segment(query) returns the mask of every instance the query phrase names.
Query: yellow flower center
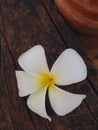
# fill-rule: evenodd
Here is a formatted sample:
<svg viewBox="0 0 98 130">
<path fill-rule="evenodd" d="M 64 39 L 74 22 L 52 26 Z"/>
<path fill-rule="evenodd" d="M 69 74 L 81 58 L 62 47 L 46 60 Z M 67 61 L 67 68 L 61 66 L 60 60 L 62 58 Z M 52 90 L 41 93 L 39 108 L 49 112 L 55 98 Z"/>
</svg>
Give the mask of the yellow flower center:
<svg viewBox="0 0 98 130">
<path fill-rule="evenodd" d="M 40 79 L 40 83 L 42 87 L 53 87 L 54 83 L 55 83 L 56 77 L 53 75 L 49 73 L 46 73 L 42 74 L 42 75 Z"/>
</svg>

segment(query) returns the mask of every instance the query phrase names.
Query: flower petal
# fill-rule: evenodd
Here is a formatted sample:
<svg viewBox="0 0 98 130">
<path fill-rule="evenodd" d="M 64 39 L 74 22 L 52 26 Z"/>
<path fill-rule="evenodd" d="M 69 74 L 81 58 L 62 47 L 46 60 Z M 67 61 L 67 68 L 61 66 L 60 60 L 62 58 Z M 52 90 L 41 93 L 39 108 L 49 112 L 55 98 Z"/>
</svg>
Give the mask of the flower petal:
<svg viewBox="0 0 98 130">
<path fill-rule="evenodd" d="M 45 99 L 47 87 L 46 88 L 42 88 L 39 90 L 30 95 L 27 101 L 27 104 L 30 109 L 31 110 L 42 117 L 48 119 L 50 122 L 51 120 L 51 118 L 47 115 L 45 105 Z"/>
<path fill-rule="evenodd" d="M 82 100 L 87 96 L 85 95 L 75 94 L 67 92 L 68 91 L 62 91 L 64 90 L 57 88 L 59 87 L 54 86 L 54 88 L 53 90 L 50 86 L 48 93 L 49 93 L 49 98 L 51 105 L 56 113 L 61 116 L 65 115 L 72 111 L 81 104 Z"/>
<path fill-rule="evenodd" d="M 19 92 L 19 96 L 24 97 L 22 96 L 27 96 L 28 95 L 35 91 L 41 87 L 38 82 L 38 79 L 34 77 L 23 71 L 15 71 L 18 85 Z"/>
<path fill-rule="evenodd" d="M 87 77 L 87 69 L 85 64 L 82 58 L 75 50 L 71 49 L 68 49 L 66 50 L 61 54 L 52 67 L 51 72 L 52 73 L 56 75 L 58 79 L 56 82 L 57 85 L 68 85 L 70 84 L 79 82 L 83 80 Z"/>
<path fill-rule="evenodd" d="M 43 71 L 48 72 L 49 72 L 49 70 L 46 59 L 44 49 L 41 45 L 37 45 L 33 47 L 21 55 L 18 60 L 20 66 L 28 73 L 34 76 L 39 76 L 41 71 L 45 72 Z"/>
</svg>

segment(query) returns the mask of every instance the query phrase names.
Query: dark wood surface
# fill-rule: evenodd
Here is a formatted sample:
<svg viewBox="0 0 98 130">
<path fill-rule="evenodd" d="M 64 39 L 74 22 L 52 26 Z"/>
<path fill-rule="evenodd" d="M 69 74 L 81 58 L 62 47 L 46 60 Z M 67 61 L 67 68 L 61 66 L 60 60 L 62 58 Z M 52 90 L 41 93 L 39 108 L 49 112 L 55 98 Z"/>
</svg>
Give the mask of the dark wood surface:
<svg viewBox="0 0 98 130">
<path fill-rule="evenodd" d="M 3 130 L 97 130 L 98 128 L 98 72 L 92 61 L 87 55 L 88 52 L 83 50 L 82 45 L 81 38 L 75 33 L 70 28 L 63 17 L 58 10 L 55 4 L 54 0 L 22 0 L 24 1 L 18 0 L 1 0 L 0 3 L 1 7 L 0 8 L 1 20 L 0 18 L 1 30 L 1 70 L 0 101 L 0 129 Z M 63 50 L 69 47 L 74 48 L 82 56 L 86 63 L 88 68 L 88 76 L 86 80 L 77 84 L 72 85 L 64 87 L 64 89 L 70 92 L 79 93 L 83 93 L 87 95 L 87 97 L 78 108 L 66 116 L 60 117 L 55 114 L 51 108 L 49 102 L 47 104 L 47 110 L 49 114 L 52 118 L 52 123 L 46 120 L 41 118 L 27 108 L 26 101 L 27 97 L 21 99 L 18 95 L 18 90 L 15 75 L 15 70 L 21 69 L 18 64 L 17 61 L 18 58 L 22 53 L 36 44 L 40 44 L 44 46 L 49 65 L 50 68 L 54 62 Z"/>
<path fill-rule="evenodd" d="M 98 70 L 98 37 L 88 36 L 90 35 L 81 34 L 78 32 L 74 32 L 75 37 L 76 37 L 79 42 L 84 48 L 90 58 Z"/>
</svg>

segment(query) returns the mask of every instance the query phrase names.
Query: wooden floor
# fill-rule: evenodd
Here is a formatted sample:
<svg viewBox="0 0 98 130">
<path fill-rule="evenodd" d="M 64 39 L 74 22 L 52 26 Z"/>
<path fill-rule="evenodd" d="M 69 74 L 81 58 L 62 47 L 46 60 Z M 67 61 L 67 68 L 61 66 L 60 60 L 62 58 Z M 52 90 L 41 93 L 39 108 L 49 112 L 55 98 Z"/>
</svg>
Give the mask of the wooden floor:
<svg viewBox="0 0 98 130">
<path fill-rule="evenodd" d="M 83 34 L 81 34 L 77 32 L 74 31 L 74 34 L 79 42 L 83 47 L 86 51 L 89 57 L 93 62 L 97 69 L 98 69 L 98 37 L 91 36 Z"/>
<path fill-rule="evenodd" d="M 0 59 L 1 63 L 1 77 L 0 82 L 1 80 L 0 91 L 0 130 L 98 130 L 98 70 L 95 68 L 98 68 L 98 39 L 93 37 L 93 41 L 91 36 L 86 36 L 78 33 L 71 29 L 66 21 L 58 10 L 55 4 L 54 0 L 22 0 L 24 1 L 18 0 L 0 0 L 0 8 L 1 40 L 1 55 Z M 65 90 L 70 92 L 77 93 L 83 93 L 87 95 L 87 97 L 82 103 L 79 107 L 69 114 L 63 117 L 57 116 L 51 108 L 49 102 L 47 102 L 47 109 L 48 113 L 52 118 L 52 122 L 50 122 L 45 119 L 43 119 L 28 109 L 26 103 L 27 97 L 21 99 L 18 95 L 18 92 L 15 74 L 15 70 L 23 70 L 19 66 L 17 62 L 18 57 L 25 51 L 29 48 L 37 44 L 40 44 L 44 46 L 46 53 L 49 65 L 50 68 L 54 62 L 61 52 L 65 49 L 70 47 L 75 49 L 84 59 L 88 69 L 88 76 L 86 80 L 76 84 L 64 87 Z"/>
</svg>

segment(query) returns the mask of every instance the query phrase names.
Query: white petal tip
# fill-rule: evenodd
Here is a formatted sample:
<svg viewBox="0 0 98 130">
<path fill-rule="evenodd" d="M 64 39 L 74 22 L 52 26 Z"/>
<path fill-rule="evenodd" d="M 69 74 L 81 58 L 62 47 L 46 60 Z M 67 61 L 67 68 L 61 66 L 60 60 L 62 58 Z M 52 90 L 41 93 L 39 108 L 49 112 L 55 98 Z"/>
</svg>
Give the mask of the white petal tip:
<svg viewBox="0 0 98 130">
<path fill-rule="evenodd" d="M 18 96 L 19 94 L 19 97 L 24 97 L 29 95 L 30 93 L 26 91 L 26 90 L 22 92 L 19 88 Z"/>
<path fill-rule="evenodd" d="M 83 99 L 84 99 L 88 96 L 85 95 L 83 95 Z"/>
<path fill-rule="evenodd" d="M 24 94 L 23 96 L 20 92 L 18 93 L 19 97 L 24 97 Z"/>
<path fill-rule="evenodd" d="M 47 119 L 51 122 L 52 120 L 49 116 Z"/>
</svg>

